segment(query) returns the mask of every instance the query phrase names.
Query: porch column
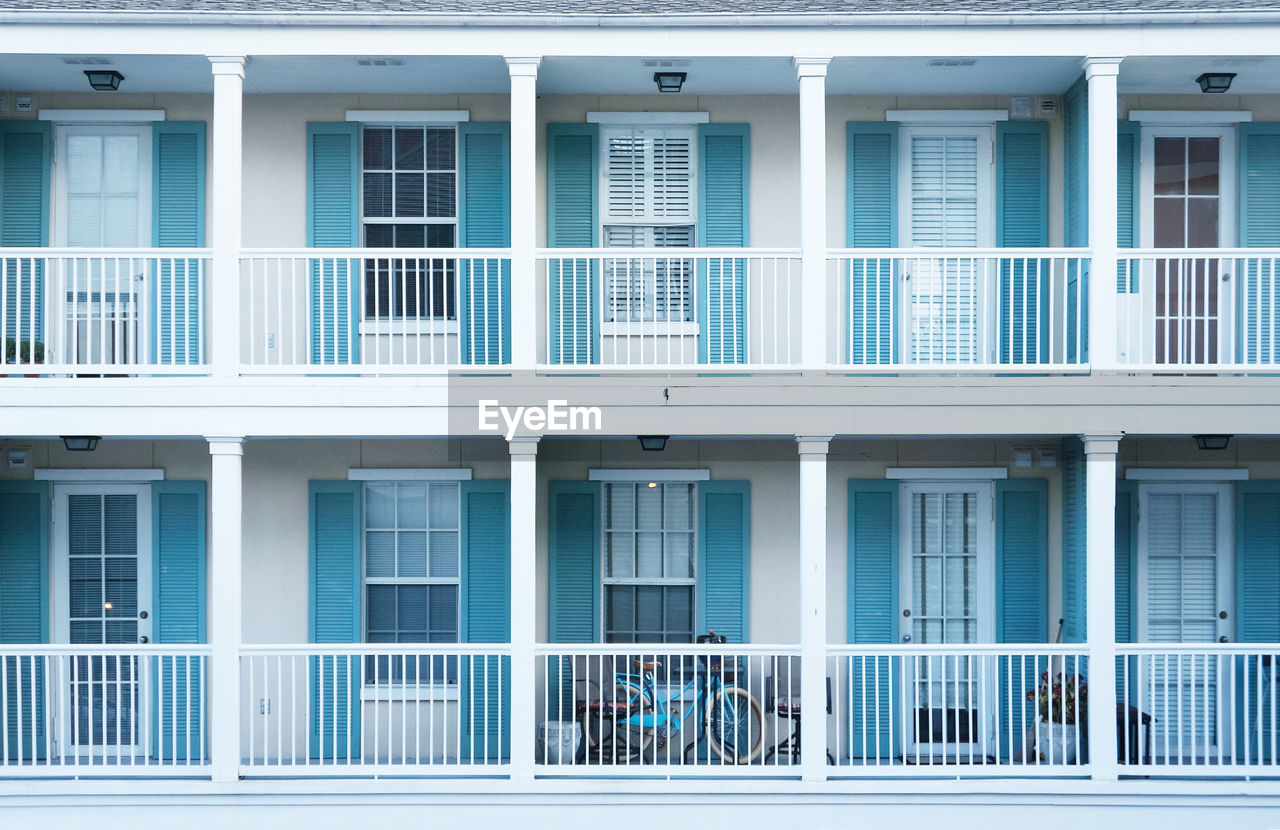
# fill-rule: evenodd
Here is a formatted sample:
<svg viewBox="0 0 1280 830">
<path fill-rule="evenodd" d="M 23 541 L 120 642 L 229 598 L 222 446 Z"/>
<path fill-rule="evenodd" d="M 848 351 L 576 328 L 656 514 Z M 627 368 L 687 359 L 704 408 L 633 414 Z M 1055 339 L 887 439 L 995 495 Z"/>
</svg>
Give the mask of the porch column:
<svg viewBox="0 0 1280 830">
<path fill-rule="evenodd" d="M 506 57 L 510 78 L 510 205 L 511 251 L 510 288 L 512 369 L 532 371 L 537 361 L 537 307 L 535 250 L 536 246 L 536 80 L 541 57 Z"/>
<path fill-rule="evenodd" d="M 800 155 L 800 210 L 801 274 L 802 283 L 800 316 L 801 346 L 800 360 L 804 371 L 821 371 L 827 362 L 826 245 L 827 228 L 825 79 L 830 57 L 795 57 L 794 61 L 799 85 Z"/>
<path fill-rule="evenodd" d="M 513 780 L 532 781 L 534 760 L 536 671 L 534 651 L 536 639 L 536 455 L 539 438 L 535 435 L 510 439 L 511 473 L 510 629 L 511 651 L 510 761 Z"/>
<path fill-rule="evenodd" d="M 246 60 L 245 56 L 210 56 L 214 81 L 214 105 L 212 132 L 212 166 L 209 185 L 212 197 L 211 240 L 212 262 L 206 276 L 208 287 L 208 314 L 202 325 L 212 371 L 215 376 L 236 376 L 239 362 L 240 316 L 238 254 L 242 239 L 242 109 L 244 72 Z"/>
<path fill-rule="evenodd" d="M 244 437 L 240 436 L 207 436 L 212 464 L 210 495 L 211 561 L 208 604 L 210 616 L 209 629 L 212 651 L 209 693 L 209 732 L 214 781 L 236 782 L 240 757 L 240 678 L 238 652 L 241 639 L 242 460 Z"/>
<path fill-rule="evenodd" d="M 1115 513 L 1117 454 L 1121 434 L 1086 434 L 1081 436 L 1086 460 L 1086 638 L 1089 660 L 1088 678 L 1090 719 L 1089 752 L 1093 779 L 1112 781 L 1118 778 L 1117 743 L 1114 716 L 1116 702 L 1115 639 Z"/>
<path fill-rule="evenodd" d="M 801 711 L 806 714 L 801 720 L 801 774 L 805 781 L 820 781 L 826 779 L 826 662 L 827 454 L 832 436 L 796 436 L 800 459 L 800 595 L 801 617 L 800 632 L 801 654 Z"/>
<path fill-rule="evenodd" d="M 1088 285 L 1088 301 L 1089 362 L 1095 368 L 1110 369 L 1116 367 L 1118 330 L 1116 275 L 1117 259 L 1117 79 L 1121 57 L 1087 57 L 1082 62 L 1087 81 L 1088 103 L 1088 236 L 1091 258 Z"/>
</svg>

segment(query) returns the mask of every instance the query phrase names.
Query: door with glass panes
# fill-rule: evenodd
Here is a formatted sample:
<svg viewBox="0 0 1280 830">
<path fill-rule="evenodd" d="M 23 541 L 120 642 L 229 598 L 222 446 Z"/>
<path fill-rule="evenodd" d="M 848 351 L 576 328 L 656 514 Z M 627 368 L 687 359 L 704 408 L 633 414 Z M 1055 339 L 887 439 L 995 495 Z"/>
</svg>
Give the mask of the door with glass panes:
<svg viewBox="0 0 1280 830">
<path fill-rule="evenodd" d="M 900 639 L 909 646 L 959 645 L 994 641 L 993 589 L 994 577 L 993 488 L 991 482 L 904 482 L 900 494 Z M 959 651 L 905 658 L 903 683 L 906 699 L 902 708 L 905 755 L 910 758 L 980 758 L 993 747 L 995 702 L 995 676 L 969 655 Z"/>
<path fill-rule="evenodd" d="M 55 642 L 91 646 L 134 646 L 151 640 L 151 601 L 150 486 L 143 484 L 114 485 L 59 485 L 54 488 L 53 573 L 54 577 L 53 628 Z M 51 667 L 48 682 L 59 686 L 56 735 L 60 754 L 115 756 L 141 750 L 146 740 L 140 729 L 147 703 L 146 661 L 107 650 L 71 657 Z"/>
</svg>

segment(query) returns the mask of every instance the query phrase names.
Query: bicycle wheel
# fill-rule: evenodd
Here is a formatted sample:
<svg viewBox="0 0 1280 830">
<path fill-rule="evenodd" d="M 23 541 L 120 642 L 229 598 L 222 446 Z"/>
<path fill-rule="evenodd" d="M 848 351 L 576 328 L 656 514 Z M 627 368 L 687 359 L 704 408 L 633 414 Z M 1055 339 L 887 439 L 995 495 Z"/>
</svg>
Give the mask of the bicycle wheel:
<svg viewBox="0 0 1280 830">
<path fill-rule="evenodd" d="M 708 741 L 712 750 L 726 762 L 734 764 L 746 764 L 756 759 L 763 749 L 764 739 L 763 719 L 760 705 L 747 690 L 736 687 L 725 687 L 715 693 L 712 702 L 708 727 Z"/>
<path fill-rule="evenodd" d="M 643 760 L 646 751 L 653 742 L 655 731 L 653 726 L 641 726 L 634 722 L 652 716 L 654 709 L 651 698 L 645 690 L 630 684 L 616 683 L 608 693 L 603 695 L 597 706 L 588 706 L 584 714 L 585 721 L 583 728 L 586 745 L 586 763 L 629 763 Z"/>
</svg>

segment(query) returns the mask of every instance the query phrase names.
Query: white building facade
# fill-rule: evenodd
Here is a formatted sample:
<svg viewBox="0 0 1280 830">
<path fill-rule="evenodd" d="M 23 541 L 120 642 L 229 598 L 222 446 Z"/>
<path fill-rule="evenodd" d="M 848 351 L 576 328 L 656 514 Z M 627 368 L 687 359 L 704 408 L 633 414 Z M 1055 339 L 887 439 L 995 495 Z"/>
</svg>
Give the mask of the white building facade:
<svg viewBox="0 0 1280 830">
<path fill-rule="evenodd" d="M 284 4 L 11 3 L 0 14 L 0 485 L 0 816 L 12 825 L 220 825 L 246 819 L 301 826 L 399 819 L 562 825 L 565 821 L 849 824 L 935 818 L 961 827 L 1010 822 L 1270 826 L 1280 812 L 1280 272 L 1280 12 L 1257 3 L 1077 9 L 1067 3 L 903 10 L 865 6 L 604 10 L 576 4 L 419 10 L 373 1 L 300 9 Z"/>
</svg>

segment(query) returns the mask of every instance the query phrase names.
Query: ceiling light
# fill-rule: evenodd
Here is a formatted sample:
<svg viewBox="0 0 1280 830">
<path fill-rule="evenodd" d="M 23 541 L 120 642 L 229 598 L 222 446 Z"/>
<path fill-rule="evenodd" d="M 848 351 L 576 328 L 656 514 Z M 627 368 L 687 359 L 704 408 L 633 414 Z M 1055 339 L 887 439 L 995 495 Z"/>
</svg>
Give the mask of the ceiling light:
<svg viewBox="0 0 1280 830">
<path fill-rule="evenodd" d="M 666 93 L 679 93 L 687 77 L 687 73 L 683 72 L 669 72 L 662 71 L 655 72 L 653 77 L 659 91 Z"/>
<path fill-rule="evenodd" d="M 643 451 L 663 451 L 669 437 L 664 435 L 644 435 L 642 436 L 637 436 Z"/>
<path fill-rule="evenodd" d="M 1196 80 L 1200 87 L 1203 93 L 1224 93 L 1230 88 L 1232 81 L 1237 75 L 1234 73 L 1203 73 Z"/>
<path fill-rule="evenodd" d="M 96 436 L 61 436 L 64 442 L 65 450 L 73 452 L 85 452 L 94 451 L 101 437 Z"/>
<path fill-rule="evenodd" d="M 85 70 L 84 73 L 87 77 L 92 88 L 99 91 L 116 91 L 119 87 L 121 81 L 124 80 L 124 76 L 116 70 Z"/>
<path fill-rule="evenodd" d="M 1209 434 L 1193 435 L 1197 445 L 1200 450 L 1222 450 L 1226 449 L 1232 436 L 1231 435 Z"/>
</svg>

